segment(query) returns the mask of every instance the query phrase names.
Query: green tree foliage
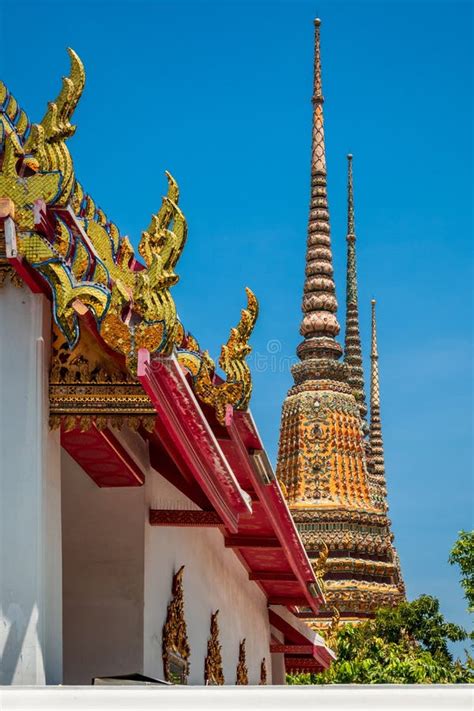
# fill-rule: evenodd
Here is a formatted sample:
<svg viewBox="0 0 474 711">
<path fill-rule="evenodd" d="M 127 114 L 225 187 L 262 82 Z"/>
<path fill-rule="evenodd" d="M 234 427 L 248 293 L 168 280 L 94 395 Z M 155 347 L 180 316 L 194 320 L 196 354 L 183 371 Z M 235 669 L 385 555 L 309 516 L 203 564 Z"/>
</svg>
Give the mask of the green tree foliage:
<svg viewBox="0 0 474 711">
<path fill-rule="evenodd" d="M 395 608 L 380 609 L 374 619 L 356 626 L 348 625 L 341 628 L 337 635 L 337 659 L 325 673 L 316 675 L 302 674 L 287 678 L 289 683 L 299 684 L 358 683 L 372 684 L 379 683 L 459 683 L 474 682 L 474 667 L 470 656 L 465 664 L 453 660 L 448 648 L 448 643 L 466 639 L 466 632 L 457 625 L 447 622 L 439 610 L 439 601 L 430 596 L 423 595 L 412 602 L 403 602 Z"/>
<path fill-rule="evenodd" d="M 449 558 L 449 563 L 459 565 L 461 572 L 461 585 L 463 588 L 465 596 L 468 602 L 468 608 L 470 612 L 474 612 L 474 531 L 469 532 L 464 530 L 459 533 L 458 538 L 451 551 Z"/>
</svg>

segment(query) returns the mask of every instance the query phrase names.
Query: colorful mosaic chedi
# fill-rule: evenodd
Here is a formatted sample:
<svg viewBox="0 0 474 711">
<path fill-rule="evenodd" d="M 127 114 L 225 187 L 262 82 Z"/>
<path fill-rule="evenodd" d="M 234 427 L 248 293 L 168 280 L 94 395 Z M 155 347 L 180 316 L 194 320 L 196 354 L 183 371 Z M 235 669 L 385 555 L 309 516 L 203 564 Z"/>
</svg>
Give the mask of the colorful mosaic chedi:
<svg viewBox="0 0 474 711">
<path fill-rule="evenodd" d="M 388 519 L 380 415 L 378 376 L 378 356 L 375 343 L 375 314 L 373 324 L 371 416 L 370 438 L 365 398 L 358 311 L 352 166 L 352 156 L 348 157 L 347 299 L 345 353 L 341 363 L 342 349 L 336 339 L 339 329 L 333 270 L 328 207 L 320 49 L 320 22 L 316 19 L 313 108 L 311 194 L 301 326 L 302 341 L 296 350 L 300 361 L 292 367 L 294 382 L 283 405 L 277 471 L 277 475 L 286 488 L 289 506 L 318 576 L 323 577 L 327 603 L 321 611 L 322 625 L 334 626 L 334 620 L 355 621 L 372 615 L 378 607 L 395 604 L 404 597 L 404 588 Z"/>
<path fill-rule="evenodd" d="M 100 427 L 106 420 L 118 387 L 125 407 L 115 412 L 115 424 L 146 424 L 153 411 L 146 399 L 139 396 L 140 387 L 134 379 L 139 348 L 148 350 L 153 358 L 175 353 L 201 401 L 215 408 L 217 419 L 223 421 L 227 404 L 239 409 L 247 409 L 252 387 L 249 367 L 245 360 L 250 351 L 248 342 L 258 314 L 258 305 L 254 294 L 247 288 L 247 305 L 221 352 L 219 364 L 226 376 L 226 381 L 216 377 L 214 361 L 184 329 L 170 291 L 178 279 L 175 269 L 187 239 L 187 223 L 179 204 L 179 188 L 174 178 L 167 172 L 168 190 L 160 208 L 142 234 L 138 247 L 139 261 L 129 240 L 85 191 L 77 179 L 67 142 L 75 131 L 71 118 L 84 89 L 85 73 L 79 57 L 70 49 L 71 68 L 56 99 L 50 103 L 41 122 L 33 125 L 4 84 L 0 82 L 0 195 L 2 214 L 13 226 L 8 235 L 2 235 L 0 247 L 0 284 L 10 277 L 19 284 L 18 270 L 49 286 L 55 326 L 52 372 L 52 425 L 67 417 L 66 426 L 88 428 L 92 418 Z M 105 350 L 115 354 L 119 366 L 109 357 L 106 363 L 83 342 L 85 324 L 95 330 Z M 111 385 L 103 399 L 97 386 L 105 382 Z M 84 390 L 73 389 L 77 385 L 87 385 L 91 391 L 81 399 Z"/>
</svg>

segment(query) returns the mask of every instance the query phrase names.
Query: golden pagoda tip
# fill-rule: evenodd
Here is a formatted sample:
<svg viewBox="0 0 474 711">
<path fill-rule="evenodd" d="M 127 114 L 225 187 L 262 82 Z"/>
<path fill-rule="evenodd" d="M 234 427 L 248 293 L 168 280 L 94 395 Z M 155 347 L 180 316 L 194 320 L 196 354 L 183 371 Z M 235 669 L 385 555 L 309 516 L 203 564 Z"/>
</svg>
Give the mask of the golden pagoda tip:
<svg viewBox="0 0 474 711">
<path fill-rule="evenodd" d="M 371 302 L 372 305 L 375 305 L 376 304 L 376 300 L 374 299 L 372 299 Z"/>
<path fill-rule="evenodd" d="M 350 160 L 352 160 L 353 156 L 353 154 L 349 153 L 347 155 L 347 159 Z"/>
<path fill-rule="evenodd" d="M 318 27 L 321 25 L 321 19 L 319 18 L 315 18 L 314 21 L 314 25 Z"/>
</svg>

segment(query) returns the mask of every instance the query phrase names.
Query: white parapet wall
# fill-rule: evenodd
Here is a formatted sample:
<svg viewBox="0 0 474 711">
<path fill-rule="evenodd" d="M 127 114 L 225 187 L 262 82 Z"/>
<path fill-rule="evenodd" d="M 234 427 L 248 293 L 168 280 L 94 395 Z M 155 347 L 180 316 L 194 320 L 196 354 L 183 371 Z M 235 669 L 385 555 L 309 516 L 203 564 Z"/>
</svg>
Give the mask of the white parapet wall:
<svg viewBox="0 0 474 711">
<path fill-rule="evenodd" d="M 59 435 L 48 430 L 48 381 L 50 320 L 44 297 L 32 293 L 26 288 L 17 288 L 8 283 L 0 291 L 0 606 L 0 684 L 58 684 L 62 679 L 61 525 L 60 458 Z"/>
<path fill-rule="evenodd" d="M 385 685 L 335 685 L 331 686 L 247 687 L 90 687 L 69 687 L 40 689 L 0 688 L 0 708 L 4 711 L 87 711 L 91 709 L 109 711 L 198 711 L 255 711 L 299 711 L 303 709 L 323 711 L 389 711 L 402 709 L 406 711 L 473 711 L 473 688 L 468 685 L 401 685 L 397 686 Z"/>
</svg>

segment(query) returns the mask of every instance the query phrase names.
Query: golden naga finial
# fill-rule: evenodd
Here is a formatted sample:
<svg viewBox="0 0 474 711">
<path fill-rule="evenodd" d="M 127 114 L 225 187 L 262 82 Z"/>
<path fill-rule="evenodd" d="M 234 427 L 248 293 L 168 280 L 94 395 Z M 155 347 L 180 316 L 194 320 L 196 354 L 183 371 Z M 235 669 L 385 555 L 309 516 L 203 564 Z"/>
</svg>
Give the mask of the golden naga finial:
<svg viewBox="0 0 474 711">
<path fill-rule="evenodd" d="M 115 282 L 112 292 L 112 303 L 100 329 L 102 337 L 112 348 L 125 356 L 130 369 L 134 372 L 138 350 L 145 347 L 151 354 L 157 351 L 164 355 L 169 355 L 175 343 L 180 326 L 174 301 L 169 290 L 178 280 L 174 268 L 182 252 L 187 236 L 187 222 L 176 202 L 179 197 L 178 185 L 170 174 L 166 173 L 168 180 L 168 194 L 164 198 L 159 212 L 153 216 L 150 226 L 142 235 L 139 250 L 147 265 L 147 269 L 132 273 L 128 267 L 134 248 L 122 237 L 122 245 L 111 273 Z M 127 257 L 122 260 L 123 247 L 127 249 Z"/>
<path fill-rule="evenodd" d="M 245 358 L 251 353 L 251 347 L 248 342 L 258 317 L 258 301 L 250 289 L 246 287 L 247 301 L 247 307 L 241 311 L 241 318 L 237 327 L 232 328 L 228 341 L 222 346 L 219 363 L 227 378 L 224 383 L 214 383 L 214 363 L 207 354 L 194 380 L 196 393 L 201 401 L 214 407 L 218 421 L 224 425 L 227 405 L 231 405 L 236 409 L 243 410 L 247 409 L 250 399 L 252 390 L 251 372 Z"/>
<path fill-rule="evenodd" d="M 63 77 L 61 90 L 55 101 L 49 103 L 48 108 L 42 120 L 40 125 L 44 132 L 45 150 L 45 159 L 40 165 L 43 171 L 60 171 L 63 177 L 61 195 L 56 204 L 65 205 L 68 201 L 74 186 L 74 172 L 72 159 L 65 143 L 75 132 L 75 126 L 71 125 L 70 120 L 81 96 L 85 85 L 85 74 L 84 67 L 79 57 L 72 49 L 68 47 L 68 52 L 70 59 L 70 69 L 69 76 Z"/>
<path fill-rule="evenodd" d="M 179 210 L 177 206 L 179 198 L 179 187 L 171 174 L 167 171 L 165 172 L 168 182 L 168 194 L 162 198 L 162 205 L 158 213 L 152 216 L 152 220 L 147 230 L 143 231 L 141 240 L 138 247 L 138 251 L 149 268 L 157 254 L 160 253 L 162 260 L 168 262 L 172 269 L 178 260 L 186 239 L 186 228 L 181 234 L 175 235 L 176 239 L 171 239 L 166 226 L 168 226 L 173 217 L 173 213 Z"/>
<path fill-rule="evenodd" d="M 73 163 L 65 141 L 76 131 L 69 121 L 84 89 L 85 73 L 81 60 L 73 50 L 68 49 L 71 65 L 69 76 L 63 78 L 62 88 L 56 100 L 48 104 L 48 108 L 40 124 L 30 125 L 26 113 L 18 107 L 16 100 L 8 92 L 4 84 L 0 81 L 0 143 L 3 147 L 5 157 L 0 175 L 0 196 L 12 199 L 16 207 L 16 222 L 19 229 L 34 230 L 33 204 L 41 198 L 48 206 L 65 206 L 68 202 L 74 187 L 75 181 Z"/>
</svg>

